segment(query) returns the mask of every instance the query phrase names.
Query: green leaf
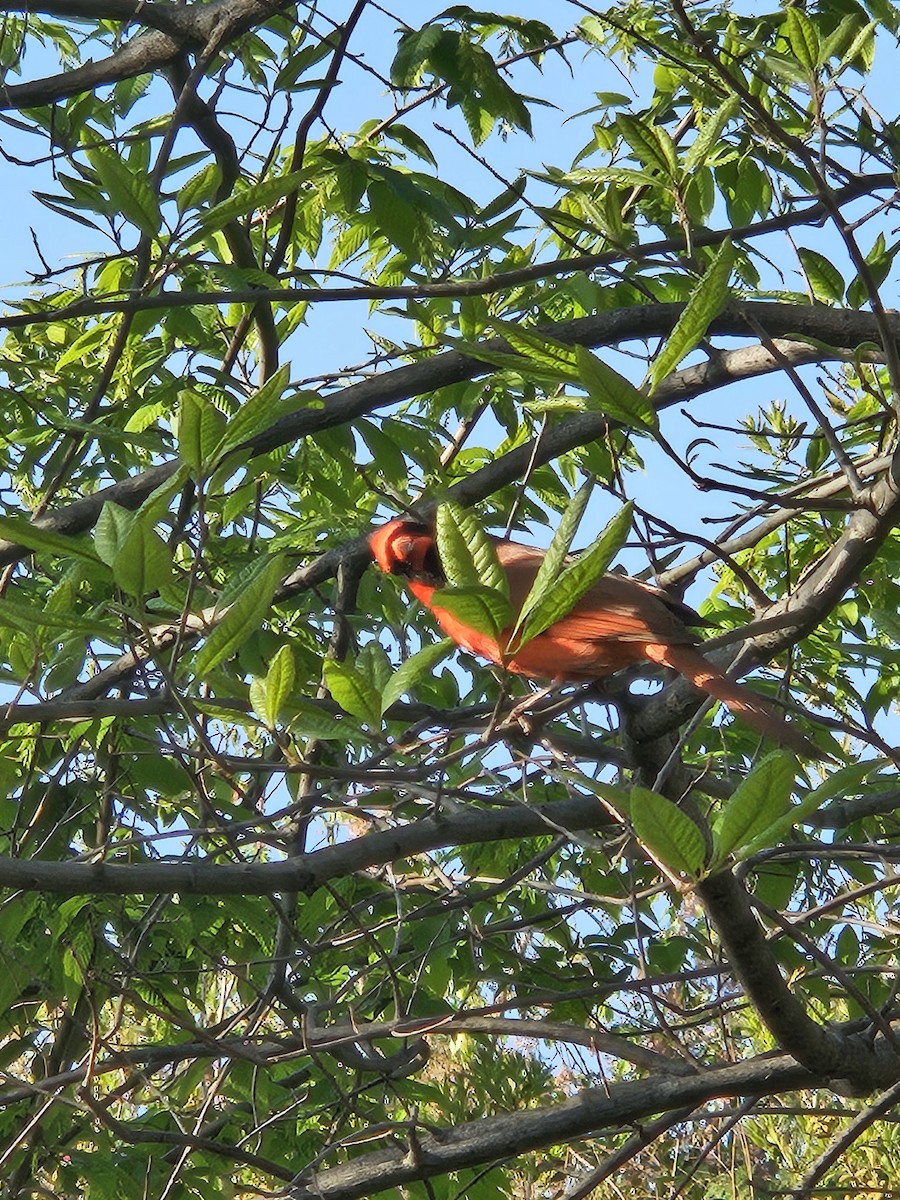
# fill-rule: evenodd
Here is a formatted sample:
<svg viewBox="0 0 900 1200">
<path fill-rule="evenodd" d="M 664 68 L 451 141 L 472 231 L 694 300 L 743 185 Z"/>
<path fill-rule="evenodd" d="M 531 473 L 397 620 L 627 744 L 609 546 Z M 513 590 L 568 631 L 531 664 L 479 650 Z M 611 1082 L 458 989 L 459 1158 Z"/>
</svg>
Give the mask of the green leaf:
<svg viewBox="0 0 900 1200">
<path fill-rule="evenodd" d="M 433 674 L 435 666 L 449 653 L 453 646 L 452 639 L 446 638 L 438 642 L 424 647 L 404 661 L 391 676 L 382 692 L 380 706 L 382 714 L 404 694 L 414 692 L 416 685 L 422 678 Z"/>
<path fill-rule="evenodd" d="M 175 199 L 179 214 L 183 214 L 194 207 L 198 207 L 210 200 L 215 196 L 221 181 L 221 173 L 216 163 L 207 163 L 198 172 L 179 187 Z"/>
<path fill-rule="evenodd" d="M 116 584 L 124 591 L 139 598 L 161 590 L 170 582 L 172 571 L 171 553 L 149 520 L 139 518 L 133 522 L 110 564 Z"/>
<path fill-rule="evenodd" d="M 60 355 L 55 364 L 55 372 L 60 372 L 72 362 L 83 362 L 88 358 L 89 353 L 105 345 L 114 333 L 115 324 L 110 322 L 98 322 L 74 340 L 68 348 Z"/>
<path fill-rule="evenodd" d="M 251 679 L 248 691 L 250 704 L 252 709 L 268 729 L 272 728 L 267 716 L 267 692 L 265 678 L 256 676 Z"/>
<path fill-rule="evenodd" d="M 580 380 L 599 411 L 629 427 L 637 426 L 654 432 L 658 427 L 658 419 L 652 403 L 647 395 L 584 347 L 578 346 L 576 350 L 576 358 Z"/>
<path fill-rule="evenodd" d="M 265 679 L 254 678 L 250 686 L 250 700 L 255 712 L 260 716 L 268 729 L 274 729 L 278 722 L 279 715 L 293 690 L 295 679 L 295 666 L 290 644 L 284 643 L 270 661 Z"/>
<path fill-rule="evenodd" d="M 577 348 L 563 343 L 530 329 L 504 321 L 493 321 L 494 328 L 514 350 L 540 367 L 558 375 L 561 380 L 573 382 L 579 378 L 577 367 L 576 352 Z"/>
<path fill-rule="evenodd" d="M 86 637 L 100 638 L 112 644 L 122 635 L 117 626 L 87 617 L 80 617 L 68 611 L 54 611 L 3 597 L 0 601 L 0 626 L 31 632 L 42 630 L 58 630 L 74 635 Z"/>
<path fill-rule="evenodd" d="M 512 185 L 505 189 L 478 211 L 477 218 L 480 224 L 486 224 L 495 219 L 523 199 L 528 178 L 524 174 L 519 176 Z"/>
<path fill-rule="evenodd" d="M 814 250 L 799 247 L 798 254 L 810 287 L 816 299 L 828 303 L 839 303 L 843 297 L 845 289 L 845 283 L 841 274 L 831 260 Z"/>
<path fill-rule="evenodd" d="M 480 585 L 463 585 L 439 589 L 434 592 L 431 599 L 431 604 L 445 610 L 459 622 L 476 632 L 496 638 L 502 630 L 508 627 L 513 617 L 512 609 L 507 598 L 497 591 Z"/>
<path fill-rule="evenodd" d="M 200 216 L 199 221 L 203 232 L 208 233 L 221 228 L 236 218 L 261 208 L 267 208 L 297 190 L 309 176 L 309 171 L 299 171 L 257 183 L 247 189 L 229 197 Z"/>
<path fill-rule="evenodd" d="M 677 165 L 670 137 L 666 140 L 661 136 L 665 131 L 648 123 L 643 119 L 621 112 L 616 118 L 616 126 L 642 166 L 655 170 L 665 179 L 670 179 L 675 175 Z"/>
<path fill-rule="evenodd" d="M 576 182 L 590 182 L 602 184 L 613 184 L 623 187 L 652 187 L 659 188 L 660 184 L 659 178 L 650 172 L 621 167 L 599 167 L 597 168 L 585 168 L 571 173 L 572 179 Z"/>
<path fill-rule="evenodd" d="M 520 649 L 526 644 L 572 610 L 595 582 L 601 577 L 625 542 L 632 520 L 633 506 L 629 501 L 610 521 L 593 544 L 582 553 L 576 561 L 566 568 L 553 585 L 545 590 L 543 596 L 532 601 L 531 594 L 524 600 L 530 611 L 516 640 L 515 649 Z"/>
<path fill-rule="evenodd" d="M 239 594 L 226 609 L 207 637 L 195 660 L 195 671 L 200 678 L 206 677 L 221 663 L 233 655 L 242 644 L 261 624 L 284 573 L 283 560 L 279 557 L 263 557 L 241 578 Z"/>
<path fill-rule="evenodd" d="M 400 40 L 390 71 L 391 84 L 402 89 L 414 86 L 421 77 L 421 72 L 435 47 L 445 38 L 445 30 L 437 24 L 429 24 L 418 30 L 413 30 L 404 34 Z"/>
<path fill-rule="evenodd" d="M 225 418 L 205 396 L 193 390 L 187 390 L 181 393 L 178 415 L 177 430 L 179 455 L 198 477 L 205 477 L 215 464 L 214 452 L 221 443 L 226 422 Z"/>
<path fill-rule="evenodd" d="M 271 660 L 266 678 L 269 718 L 272 725 L 276 723 L 279 714 L 293 690 L 296 673 L 292 650 L 289 644 L 285 643 L 279 649 Z"/>
<path fill-rule="evenodd" d="M 500 565 L 493 541 L 486 533 L 472 512 L 453 502 L 446 502 L 438 506 L 435 523 L 438 553 L 447 583 L 452 587 L 475 586 L 491 589 L 508 598 L 509 592 L 507 576 Z"/>
<path fill-rule="evenodd" d="M 76 558 L 95 564 L 100 561 L 85 539 L 67 536 L 41 527 L 39 523 L 32 523 L 20 517 L 2 516 L 0 520 L 0 536 L 12 543 L 19 544 L 37 553 L 45 553 L 64 558 Z"/>
<path fill-rule="evenodd" d="M 714 866 L 718 866 L 737 848 L 751 841 L 785 814 L 789 806 L 797 768 L 795 756 L 782 751 L 767 755 L 738 786 L 713 826 L 715 850 Z"/>
<path fill-rule="evenodd" d="M 876 39 L 879 22 L 873 19 L 865 24 L 859 31 L 848 48 L 842 53 L 841 62 L 841 67 L 853 63 L 858 56 L 862 58 L 865 68 L 869 69 L 874 60 Z M 822 62 L 826 61 L 825 48 L 823 45 Z M 840 29 L 836 33 L 840 33 Z"/>
<path fill-rule="evenodd" d="M 481 343 L 462 339 L 444 338 L 445 343 L 461 353 L 502 370 L 509 370 L 521 375 L 530 381 L 553 384 L 572 382 L 574 374 L 571 368 L 554 366 L 523 354 L 514 354 L 488 348 Z"/>
<path fill-rule="evenodd" d="M 298 392 L 287 398 L 282 395 L 289 383 L 290 367 L 287 363 L 281 366 L 254 395 L 247 399 L 229 420 L 218 443 L 211 452 L 211 461 L 219 463 L 226 454 L 246 444 L 264 430 L 269 428 L 279 419 L 291 413 L 309 401 L 310 393 Z"/>
<path fill-rule="evenodd" d="M 579 526 L 594 486 L 594 478 L 589 478 L 571 500 L 561 518 L 548 550 L 542 559 L 538 572 L 524 601 L 513 630 L 512 641 L 530 613 L 542 603 L 562 572 L 573 540 Z"/>
<path fill-rule="evenodd" d="M 136 514 L 110 501 L 104 504 L 94 530 L 94 542 L 98 556 L 107 565 L 112 567 L 121 547 L 128 535 L 136 518 Z"/>
<path fill-rule="evenodd" d="M 375 688 L 365 675 L 349 662 L 329 659 L 323 663 L 324 681 L 334 700 L 346 713 L 375 728 L 381 727 L 381 711 L 380 698 Z"/>
<path fill-rule="evenodd" d="M 871 249 L 866 253 L 865 258 L 873 284 L 877 287 L 883 283 L 891 269 L 894 258 L 900 246 L 896 245 L 887 247 L 883 233 L 879 233 Z M 859 308 L 870 299 L 868 285 L 862 276 L 857 273 L 847 290 L 847 302 L 853 308 Z"/>
<path fill-rule="evenodd" d="M 651 394 L 661 380 L 677 367 L 684 357 L 694 349 L 705 335 L 710 323 L 726 306 L 730 295 L 728 284 L 734 263 L 734 248 L 727 238 L 722 244 L 698 285 L 692 293 L 674 329 L 653 364 L 650 375 L 651 381 Z"/>
<path fill-rule="evenodd" d="M 312 738 L 318 741 L 340 741 L 346 745 L 350 738 L 362 736 L 362 731 L 343 714 L 337 714 L 323 711 L 310 701 L 302 701 L 291 706 L 288 727 L 291 733 L 296 736 Z"/>
<path fill-rule="evenodd" d="M 155 237 L 163 223 L 158 199 L 144 174 L 133 171 L 122 159 L 118 152 L 107 146 L 98 146 L 87 150 L 87 158 L 116 209 L 148 237 Z"/>
<path fill-rule="evenodd" d="M 684 171 L 689 172 L 705 165 L 710 155 L 719 145 L 721 136 L 727 124 L 737 116 L 740 110 L 740 98 L 733 94 L 727 98 L 715 112 L 711 114 L 703 124 L 685 156 L 684 163 Z"/>
<path fill-rule="evenodd" d="M 795 59 L 811 73 L 820 65 L 820 48 L 818 35 L 815 27 L 804 11 L 792 5 L 785 13 L 786 35 Z"/>
<path fill-rule="evenodd" d="M 706 847 L 702 831 L 688 815 L 664 796 L 643 787 L 633 787 L 630 805 L 632 826 L 638 839 L 651 853 L 654 858 L 671 872 L 691 880 L 697 880 L 704 866 Z"/>
<path fill-rule="evenodd" d="M 878 761 L 860 761 L 835 771 L 816 788 L 812 790 L 796 805 L 792 807 L 782 816 L 745 843 L 734 856 L 740 860 L 748 858 L 762 850 L 770 848 L 789 835 L 794 826 L 801 824 L 821 808 L 824 803 L 835 795 L 843 795 L 857 787 L 870 773 L 881 769 L 883 763 Z"/>
</svg>

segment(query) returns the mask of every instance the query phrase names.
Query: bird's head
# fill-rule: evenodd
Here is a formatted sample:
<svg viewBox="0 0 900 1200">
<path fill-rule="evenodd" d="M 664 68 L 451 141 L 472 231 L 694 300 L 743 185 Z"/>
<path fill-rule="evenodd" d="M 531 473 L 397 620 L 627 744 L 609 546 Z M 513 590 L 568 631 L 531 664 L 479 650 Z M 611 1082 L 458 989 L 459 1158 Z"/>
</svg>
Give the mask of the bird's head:
<svg viewBox="0 0 900 1200">
<path fill-rule="evenodd" d="M 443 584 L 444 578 L 432 530 L 427 525 L 406 519 L 395 519 L 373 532 L 369 538 L 369 545 L 376 563 L 384 572 L 424 581 L 437 585 Z"/>
</svg>

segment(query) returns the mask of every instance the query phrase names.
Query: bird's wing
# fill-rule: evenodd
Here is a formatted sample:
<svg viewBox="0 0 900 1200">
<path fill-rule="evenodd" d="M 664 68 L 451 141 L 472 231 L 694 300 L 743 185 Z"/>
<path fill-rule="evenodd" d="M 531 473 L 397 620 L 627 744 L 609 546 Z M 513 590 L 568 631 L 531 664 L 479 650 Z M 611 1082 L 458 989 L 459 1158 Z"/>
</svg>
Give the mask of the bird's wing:
<svg viewBox="0 0 900 1200">
<path fill-rule="evenodd" d="M 696 641 L 688 631 L 678 611 L 682 608 L 677 601 L 671 608 L 661 590 L 622 575 L 611 574 L 600 577 L 568 614 L 554 624 L 552 632 L 569 642 L 596 642 L 616 639 L 664 644 L 692 644 Z M 544 556 L 543 551 L 514 542 L 497 540 L 496 545 L 498 558 L 509 579 L 511 603 L 516 610 L 520 609 L 537 574 Z"/>
</svg>

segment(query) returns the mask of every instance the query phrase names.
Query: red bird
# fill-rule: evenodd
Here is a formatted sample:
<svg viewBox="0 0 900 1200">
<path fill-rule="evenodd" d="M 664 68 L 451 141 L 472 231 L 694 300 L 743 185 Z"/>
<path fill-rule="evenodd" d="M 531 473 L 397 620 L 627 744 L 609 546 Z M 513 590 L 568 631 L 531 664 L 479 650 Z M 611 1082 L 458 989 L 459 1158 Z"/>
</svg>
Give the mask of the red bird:
<svg viewBox="0 0 900 1200">
<path fill-rule="evenodd" d="M 821 757 L 820 751 L 753 692 L 729 678 L 702 656 L 685 624 L 697 615 L 658 589 L 625 576 L 609 574 L 599 579 L 568 613 L 504 661 L 504 651 L 511 629 L 504 630 L 499 638 L 471 629 L 432 599 L 435 591 L 446 584 L 433 532 L 427 525 L 396 518 L 371 534 L 369 544 L 377 564 L 386 573 L 402 576 L 417 600 L 430 609 L 441 628 L 462 648 L 526 677 L 585 682 L 646 660 L 676 670 L 698 688 L 724 703 L 755 730 L 807 756 Z M 519 612 L 541 565 L 545 551 L 508 540 L 493 539 L 499 563 L 508 576 L 511 607 Z"/>
</svg>

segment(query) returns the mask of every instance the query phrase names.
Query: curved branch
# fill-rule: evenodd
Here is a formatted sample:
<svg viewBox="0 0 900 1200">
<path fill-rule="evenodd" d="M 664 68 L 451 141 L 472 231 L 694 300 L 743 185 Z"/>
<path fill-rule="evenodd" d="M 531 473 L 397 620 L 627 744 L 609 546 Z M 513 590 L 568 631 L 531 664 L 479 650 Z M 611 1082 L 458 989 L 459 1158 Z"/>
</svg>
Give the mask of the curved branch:
<svg viewBox="0 0 900 1200">
<path fill-rule="evenodd" d="M 165 25 L 165 33 L 159 28 L 141 32 L 109 56 L 96 62 L 89 62 L 65 72 L 20 84 L 0 86 L 0 111 L 36 107 L 49 104 L 142 74 L 160 70 L 172 63 L 187 50 L 201 50 L 213 40 L 220 46 L 287 7 L 290 0 L 210 0 L 209 4 L 198 3 L 188 6 L 172 5 L 169 11 L 158 5 L 150 5 L 156 26 Z M 132 18 L 140 20 L 143 4 L 134 4 Z M 35 11 L 46 11 L 18 3 L 14 8 Z M 129 19 L 117 13 L 115 19 Z"/>
<path fill-rule="evenodd" d="M 896 1084 L 900 1063 L 895 1049 L 882 1035 L 873 1041 L 864 1034 L 840 1034 L 813 1021 L 787 985 L 759 923 L 753 915 L 746 891 L 730 871 L 723 871 L 701 882 L 695 890 L 720 938 L 730 965 L 739 979 L 746 995 L 780 1047 L 824 1081 L 850 1080 L 853 1090 L 865 1092 Z"/>
<path fill-rule="evenodd" d="M 270 451 L 298 439 L 344 423 L 391 404 L 489 372 L 489 365 L 453 350 L 352 385 L 328 399 L 322 409 L 305 409 L 275 423 L 245 447 L 252 456 Z M 878 330 L 870 313 L 850 312 L 823 328 L 814 321 L 831 310 L 765 303 L 749 306 L 770 334 L 795 332 L 828 340 L 836 350 L 786 342 L 778 349 L 795 363 L 843 359 L 840 350 L 853 350 L 870 341 Z M 622 310 L 538 329 L 565 342 L 597 348 L 631 338 L 662 336 L 671 329 L 683 305 L 658 305 Z M 779 370 L 780 364 L 761 347 L 724 353 L 718 360 L 677 372 L 655 392 L 661 408 L 733 381 Z M 106 500 L 134 509 L 179 468 L 175 459 L 48 514 L 35 523 L 39 527 L 71 535 L 93 527 Z M 535 455 L 533 439 L 456 484 L 453 495 L 463 504 L 473 503 L 520 476 Z M 606 434 L 608 422 L 601 414 L 589 413 L 568 418 L 546 432 L 537 451 L 535 466 Z M 749 335 L 746 319 L 721 317 L 710 333 Z M 30 553 L 25 547 L 0 538 L 0 565 L 11 564 Z M 333 552 L 323 557 L 315 582 L 329 578 L 346 552 Z M 485 343 L 487 350 L 509 350 L 500 338 Z M 900 315 L 895 322 L 900 337 Z"/>
<path fill-rule="evenodd" d="M 858 577 L 861 570 L 873 560 L 881 544 L 900 520 L 900 495 L 892 477 L 900 462 L 900 457 L 895 455 L 884 478 L 873 484 L 867 495 L 868 506 L 857 510 L 849 517 L 843 532 L 827 554 L 809 570 L 790 594 L 758 614 L 767 629 L 744 644 L 736 654 L 727 650 L 710 657 L 730 665 L 734 674 L 742 674 L 774 658 L 814 629 L 839 602 Z M 698 706 L 698 692 L 685 679 L 678 679 L 660 695 L 648 701 L 633 722 L 632 733 L 637 741 L 652 741 L 683 722 Z"/>
</svg>

